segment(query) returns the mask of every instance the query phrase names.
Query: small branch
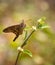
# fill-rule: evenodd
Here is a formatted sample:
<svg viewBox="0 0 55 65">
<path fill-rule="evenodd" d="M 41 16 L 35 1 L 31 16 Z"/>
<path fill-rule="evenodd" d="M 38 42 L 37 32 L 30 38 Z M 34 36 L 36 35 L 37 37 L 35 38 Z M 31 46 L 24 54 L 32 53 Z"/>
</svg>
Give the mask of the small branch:
<svg viewBox="0 0 55 65">
<path fill-rule="evenodd" d="M 30 34 L 25 40 L 21 46 L 22 48 L 28 43 L 26 43 L 35 30 L 33 30 Z"/>
<path fill-rule="evenodd" d="M 33 30 L 30 34 L 25 40 L 21 46 L 22 49 L 27 43 L 26 43 L 30 37 L 34 32 L 36 30 Z M 22 51 L 19 51 L 15 62 L 15 65 L 17 65 L 17 63 L 19 56 L 21 52 Z"/>
<path fill-rule="evenodd" d="M 15 63 L 15 65 L 17 65 L 17 63 L 19 56 L 21 52 L 19 50 Z"/>
</svg>

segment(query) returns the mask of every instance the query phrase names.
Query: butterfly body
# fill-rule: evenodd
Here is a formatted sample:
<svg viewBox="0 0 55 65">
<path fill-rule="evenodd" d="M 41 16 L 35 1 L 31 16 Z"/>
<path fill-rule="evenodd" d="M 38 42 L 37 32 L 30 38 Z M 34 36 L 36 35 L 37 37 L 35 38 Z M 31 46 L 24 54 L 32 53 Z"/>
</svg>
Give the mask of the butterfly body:
<svg viewBox="0 0 55 65">
<path fill-rule="evenodd" d="M 20 23 L 21 24 L 11 26 L 4 29 L 3 32 L 8 33 L 12 32 L 12 34 L 13 32 L 16 36 L 13 41 L 15 41 L 18 37 L 20 35 L 23 33 L 23 29 L 24 29 L 26 25 L 25 26 L 24 22 Z"/>
</svg>

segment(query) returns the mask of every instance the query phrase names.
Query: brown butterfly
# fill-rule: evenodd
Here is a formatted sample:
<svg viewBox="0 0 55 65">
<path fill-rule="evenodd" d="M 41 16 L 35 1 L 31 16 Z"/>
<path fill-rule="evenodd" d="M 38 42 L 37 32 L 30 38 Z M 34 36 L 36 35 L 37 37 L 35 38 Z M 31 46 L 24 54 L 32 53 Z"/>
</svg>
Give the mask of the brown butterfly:
<svg viewBox="0 0 55 65">
<path fill-rule="evenodd" d="M 11 26 L 4 29 L 3 32 L 7 33 L 11 32 L 15 34 L 17 36 L 12 40 L 15 41 L 19 36 L 20 35 L 23 33 L 23 29 L 25 28 L 26 24 L 24 24 L 24 19 L 21 24 L 20 22 L 20 24 Z"/>
</svg>

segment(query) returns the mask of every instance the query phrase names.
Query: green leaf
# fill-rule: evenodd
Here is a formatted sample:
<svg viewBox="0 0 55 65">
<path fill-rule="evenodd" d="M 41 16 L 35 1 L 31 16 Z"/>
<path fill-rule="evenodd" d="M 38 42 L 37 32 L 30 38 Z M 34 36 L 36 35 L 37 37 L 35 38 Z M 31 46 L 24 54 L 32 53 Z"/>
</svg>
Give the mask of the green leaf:
<svg viewBox="0 0 55 65">
<path fill-rule="evenodd" d="M 25 29 L 25 34 L 24 41 L 26 39 L 27 35 L 27 31 Z"/>
<path fill-rule="evenodd" d="M 39 19 L 38 22 L 37 28 L 39 29 L 43 29 L 51 27 L 49 26 L 45 23 L 46 17 L 43 17 Z"/>
<path fill-rule="evenodd" d="M 42 24 L 44 25 L 39 25 L 38 28 L 41 29 L 49 28 L 51 27 L 46 24 Z"/>
<path fill-rule="evenodd" d="M 49 27 L 46 23 L 46 25 L 43 25 L 41 28 L 41 29 L 50 28 L 50 25 Z"/>
<path fill-rule="evenodd" d="M 42 17 L 36 21 L 38 21 L 38 23 L 43 24 L 45 22 L 46 18 L 47 17 Z"/>
<path fill-rule="evenodd" d="M 32 27 L 25 27 L 24 31 L 27 31 L 32 29 Z"/>
<path fill-rule="evenodd" d="M 32 53 L 28 50 L 25 50 L 22 52 L 30 56 L 31 57 L 32 57 Z"/>
<path fill-rule="evenodd" d="M 10 44 L 11 48 L 15 48 L 14 49 L 16 48 L 16 50 L 19 45 L 18 43 L 11 41 L 10 40 Z"/>
</svg>

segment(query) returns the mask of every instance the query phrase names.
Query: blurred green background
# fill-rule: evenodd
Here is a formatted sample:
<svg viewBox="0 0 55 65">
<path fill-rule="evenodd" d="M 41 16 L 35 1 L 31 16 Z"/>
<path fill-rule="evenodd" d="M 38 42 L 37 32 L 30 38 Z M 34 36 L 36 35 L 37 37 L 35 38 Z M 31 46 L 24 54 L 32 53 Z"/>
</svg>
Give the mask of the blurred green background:
<svg viewBox="0 0 55 65">
<path fill-rule="evenodd" d="M 50 27 L 51 28 L 47 31 L 40 31 L 42 30 L 37 31 L 32 35 L 28 41 L 26 46 L 23 48 L 28 49 L 32 52 L 33 56 L 31 59 L 28 55 L 24 54 L 23 54 L 21 59 L 20 60 L 19 65 L 55 65 L 55 0 L 0 0 L 0 65 L 14 65 L 17 55 L 18 51 L 17 52 L 17 47 L 21 45 L 23 41 L 25 34 L 25 32 L 23 32 L 23 34 L 19 36 L 19 38 L 14 42 L 13 43 L 13 38 L 16 36 L 12 33 L 6 33 L 8 34 L 3 33 L 3 29 L 9 26 L 13 25 L 18 24 L 24 19 L 25 23 L 27 27 L 32 27 L 30 26 L 36 25 L 37 21 L 35 20 L 37 20 L 41 17 L 44 16 L 48 19 L 46 21 L 47 23 Z M 30 32 L 30 30 L 28 30 L 28 35 Z"/>
</svg>

